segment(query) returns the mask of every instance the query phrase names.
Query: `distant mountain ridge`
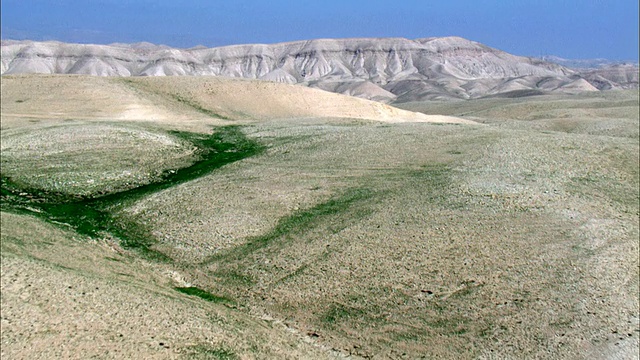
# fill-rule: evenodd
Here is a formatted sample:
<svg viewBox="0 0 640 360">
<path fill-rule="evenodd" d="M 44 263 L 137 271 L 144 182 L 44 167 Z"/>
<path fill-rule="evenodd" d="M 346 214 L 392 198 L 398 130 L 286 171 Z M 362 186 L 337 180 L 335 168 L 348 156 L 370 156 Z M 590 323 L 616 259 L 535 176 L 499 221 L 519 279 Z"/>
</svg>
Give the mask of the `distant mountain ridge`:
<svg viewBox="0 0 640 360">
<path fill-rule="evenodd" d="M 321 39 L 273 44 L 234 45 L 215 48 L 196 47 L 189 49 L 178 49 L 146 43 L 99 45 L 70 44 L 69 43 L 2 40 L 0 74 L 32 73 L 59 74 L 84 74 L 102 76 L 122 76 L 209 75 L 258 79 L 270 81 L 300 84 L 329 91 L 386 102 L 399 102 L 454 98 L 467 99 L 488 96 L 517 96 L 550 93 L 571 93 L 606 89 L 639 87 L 637 67 L 624 67 L 606 72 L 584 72 L 542 59 L 517 56 L 459 37 L 412 39 L 400 38 Z"/>
<path fill-rule="evenodd" d="M 540 59 L 544 61 L 552 62 L 563 66 L 575 69 L 595 69 L 614 66 L 627 65 L 631 65 L 638 66 L 638 62 L 636 61 L 613 60 L 601 58 L 589 59 L 567 59 L 556 56 L 550 55 L 545 56 L 541 56 Z"/>
</svg>

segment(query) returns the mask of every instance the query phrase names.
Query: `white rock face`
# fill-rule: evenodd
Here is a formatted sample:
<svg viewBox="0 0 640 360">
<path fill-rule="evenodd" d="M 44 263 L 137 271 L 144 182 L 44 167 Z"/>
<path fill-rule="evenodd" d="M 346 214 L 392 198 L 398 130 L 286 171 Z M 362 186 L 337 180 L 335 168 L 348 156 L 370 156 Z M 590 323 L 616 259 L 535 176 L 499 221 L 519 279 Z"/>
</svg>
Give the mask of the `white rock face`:
<svg viewBox="0 0 640 360">
<path fill-rule="evenodd" d="M 589 81 L 575 81 L 583 78 L 577 71 L 543 60 L 517 56 L 471 41 L 457 37 L 413 39 L 395 38 L 323 39 L 266 45 L 240 45 L 211 48 L 176 49 L 145 43 L 132 44 L 92 45 L 70 44 L 55 42 L 3 41 L 1 74 L 34 73 L 86 74 L 101 76 L 129 76 L 210 75 L 259 79 L 287 83 L 297 83 L 326 90 L 384 102 L 452 98 L 474 98 L 491 95 L 511 94 L 515 91 L 556 92 L 598 91 Z M 614 80 L 608 79 L 608 89 L 617 86 Z"/>
</svg>

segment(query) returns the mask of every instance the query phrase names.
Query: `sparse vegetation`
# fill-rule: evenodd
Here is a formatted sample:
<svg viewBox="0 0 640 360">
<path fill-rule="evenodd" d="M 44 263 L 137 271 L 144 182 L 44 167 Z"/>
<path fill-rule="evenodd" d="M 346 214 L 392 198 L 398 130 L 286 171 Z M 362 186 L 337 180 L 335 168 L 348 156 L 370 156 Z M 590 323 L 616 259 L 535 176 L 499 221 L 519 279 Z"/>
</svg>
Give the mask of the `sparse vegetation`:
<svg viewBox="0 0 640 360">
<path fill-rule="evenodd" d="M 196 287 L 190 286 L 192 287 L 175 287 L 175 290 L 185 294 L 198 297 L 206 301 L 217 303 L 226 304 L 231 304 L 235 303 L 232 300 L 222 296 L 215 295 Z"/>
<path fill-rule="evenodd" d="M 321 320 L 329 325 L 329 326 L 334 327 L 338 325 L 342 322 L 348 320 L 353 319 L 357 319 L 366 314 L 360 309 L 352 307 L 348 307 L 342 304 L 333 304 L 326 313 L 322 316 Z"/>
<path fill-rule="evenodd" d="M 230 118 L 217 113 L 209 109 L 203 107 L 197 103 L 182 96 L 177 94 L 172 94 L 173 99 L 194 109 L 201 113 L 211 117 L 219 119 L 230 120 Z"/>
<path fill-rule="evenodd" d="M 226 348 L 222 347 L 216 348 L 208 346 L 201 345 L 199 346 L 195 346 L 188 349 L 188 357 L 192 359 L 215 360 L 233 360 L 238 359 L 237 355 L 232 351 Z"/>
<path fill-rule="evenodd" d="M 287 245 L 287 242 L 307 231 L 309 231 L 318 223 L 330 216 L 345 215 L 351 210 L 350 207 L 356 202 L 370 199 L 373 195 L 371 191 L 367 189 L 350 189 L 343 194 L 306 210 L 301 210 L 278 221 L 277 225 L 270 231 L 266 234 L 251 238 L 246 241 L 245 245 L 234 248 L 228 253 L 217 255 L 207 261 L 211 262 L 220 261 L 239 260 L 245 258 L 253 252 L 269 246 L 282 247 Z M 357 215 L 354 213 L 350 213 L 347 218 L 352 219 L 363 214 Z M 276 245 L 273 243 L 279 241 Z"/>
<path fill-rule="evenodd" d="M 47 342 L 43 357 L 64 357 L 60 349 L 81 349 L 90 341 L 113 351 L 114 357 L 163 357 L 171 352 L 190 358 L 331 358 L 336 354 L 388 358 L 428 356 L 435 358 L 572 358 L 577 352 L 597 359 L 620 347 L 622 354 L 636 354 L 638 319 L 638 145 L 637 92 L 522 99 L 488 99 L 466 102 L 429 103 L 428 109 L 471 116 L 486 125 L 379 124 L 349 120 L 306 117 L 260 121 L 241 127 L 216 127 L 212 135 L 177 130 L 190 121 L 184 118 L 133 124 L 101 118 L 95 122 L 65 114 L 56 119 L 9 118 L 9 131 L 2 131 L 2 355 L 28 353 L 31 345 Z M 149 159 L 147 175 L 125 185 L 107 181 L 92 191 L 78 191 L 70 185 L 76 170 L 93 164 L 96 173 L 119 167 L 134 158 Z M 41 140 L 68 129 L 87 137 L 61 139 L 75 146 L 77 156 L 55 151 L 73 147 L 41 146 Z M 21 107 L 38 106 L 32 94 L 11 95 L 3 84 L 3 106 L 17 106 L 15 99 L 30 97 Z M 173 92 L 207 106 L 206 87 L 190 87 L 188 94 L 179 89 Z M 110 147 L 102 143 L 108 137 L 92 136 L 96 128 L 131 141 Z M 129 147 L 140 134 L 168 140 L 169 148 L 140 141 L 141 148 Z M 203 127 L 218 123 L 171 101 Z M 167 79 L 127 79 L 157 85 L 170 90 Z M 22 136 L 30 146 L 6 146 Z M 59 186 L 48 186 L 55 167 Z M 144 144 L 162 150 L 145 152 Z M 104 79 L 105 87 L 121 83 Z M 42 331 L 29 331 L 36 322 Z"/>
<path fill-rule="evenodd" d="M 260 145 L 245 138 L 237 126 L 220 128 L 211 136 L 175 131 L 171 134 L 192 144 L 195 148 L 194 159 L 191 165 L 184 168 L 165 171 L 150 182 L 124 191 L 118 191 L 98 196 L 83 197 L 63 191 L 59 192 L 50 191 L 48 186 L 38 188 L 14 181 L 3 174 L 1 181 L 1 204 L 3 211 L 15 211 L 34 214 L 51 222 L 69 225 L 79 233 L 94 238 L 106 234 L 110 234 L 120 239 L 124 248 L 136 250 L 153 260 L 170 261 L 169 257 L 153 249 L 152 246 L 156 241 L 150 230 L 135 219 L 118 213 L 119 210 L 145 196 L 176 185 L 201 177 L 226 164 L 254 155 L 263 149 Z M 90 153 L 84 155 L 90 158 Z"/>
</svg>

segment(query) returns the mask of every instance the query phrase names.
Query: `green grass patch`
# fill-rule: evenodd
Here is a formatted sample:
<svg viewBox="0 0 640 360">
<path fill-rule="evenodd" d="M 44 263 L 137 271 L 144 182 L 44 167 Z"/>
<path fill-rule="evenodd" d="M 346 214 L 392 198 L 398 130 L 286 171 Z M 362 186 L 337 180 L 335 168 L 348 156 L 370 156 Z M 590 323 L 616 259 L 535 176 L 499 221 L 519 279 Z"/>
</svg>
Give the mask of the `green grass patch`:
<svg viewBox="0 0 640 360">
<path fill-rule="evenodd" d="M 362 216 L 362 212 L 354 208 L 355 203 L 371 198 L 373 195 L 373 191 L 363 188 L 351 189 L 339 196 L 317 205 L 309 209 L 297 211 L 293 214 L 280 219 L 275 227 L 266 234 L 249 238 L 245 244 L 234 248 L 227 252 L 215 255 L 208 259 L 207 263 L 223 260 L 227 261 L 232 260 L 241 260 L 245 258 L 250 254 L 259 250 L 275 244 L 282 245 L 287 242 L 295 235 L 299 235 L 308 231 L 315 226 L 331 217 L 338 215 L 344 215 L 344 220 Z"/>
<path fill-rule="evenodd" d="M 409 175 L 413 177 L 413 178 L 422 182 L 424 187 L 434 190 L 446 188 L 450 181 L 450 174 L 451 170 L 448 164 L 443 164 L 438 163 L 434 164 L 427 164 L 416 170 L 411 171 Z"/>
<path fill-rule="evenodd" d="M 118 238 L 124 248 L 134 250 L 151 260 L 170 261 L 170 258 L 151 248 L 157 241 L 150 230 L 130 215 L 121 213 L 122 209 L 148 195 L 192 180 L 204 176 L 225 165 L 260 153 L 264 149 L 261 145 L 247 138 L 237 126 L 221 127 L 211 135 L 183 132 L 172 132 L 173 135 L 191 143 L 197 148 L 193 164 L 187 167 L 163 173 L 154 182 L 131 189 L 96 197 L 83 197 L 28 187 L 5 176 L 0 177 L 0 206 L 1 210 L 35 215 L 55 224 L 67 224 L 80 234 L 94 238 L 109 234 Z"/>
<path fill-rule="evenodd" d="M 279 284 L 286 282 L 291 279 L 292 279 L 301 275 L 309 268 L 309 264 L 304 264 L 292 272 L 274 282 L 274 285 Z M 323 253 L 322 257 L 325 257 L 327 252 Z"/>
<path fill-rule="evenodd" d="M 382 307 L 371 299 L 376 295 L 370 294 L 365 295 L 355 294 L 351 294 L 342 298 L 343 301 L 335 301 L 330 304 L 327 310 L 320 314 L 318 319 L 320 323 L 324 324 L 325 326 L 337 328 L 342 324 L 358 324 L 359 327 L 368 327 L 382 324 L 388 322 L 383 314 L 386 307 Z"/>
<path fill-rule="evenodd" d="M 573 251 L 580 256 L 585 257 L 591 257 L 595 255 L 597 253 L 593 250 L 577 244 L 575 244 L 571 246 L 572 251 Z"/>
<path fill-rule="evenodd" d="M 442 318 L 436 319 L 432 321 L 427 322 L 428 326 L 443 334 L 452 335 L 462 335 L 470 331 L 467 320 L 455 317 L 450 317 L 446 318 Z"/>
<path fill-rule="evenodd" d="M 199 112 L 213 118 L 227 120 L 231 120 L 231 119 L 223 115 L 217 113 L 209 109 L 203 107 L 199 104 L 178 94 L 171 94 L 171 97 L 175 100 L 194 109 Z"/>
<path fill-rule="evenodd" d="M 586 184 L 594 184 L 598 182 L 598 180 L 592 177 L 574 177 L 570 178 L 571 181 L 577 184 L 585 185 Z"/>
<path fill-rule="evenodd" d="M 334 303 L 330 307 L 321 317 L 320 321 L 328 325 L 335 325 L 335 324 L 353 319 L 357 320 L 362 318 L 365 314 L 365 312 L 359 308 L 351 307 L 342 304 L 338 304 Z"/>
<path fill-rule="evenodd" d="M 418 331 L 414 331 L 416 332 L 401 332 L 395 333 L 394 332 L 393 337 L 396 341 L 409 342 L 416 342 L 420 341 L 423 337 L 424 336 L 422 330 L 419 334 Z"/>
<path fill-rule="evenodd" d="M 195 155 L 197 159 L 191 166 L 166 172 L 162 174 L 158 181 L 126 191 L 105 196 L 102 201 L 106 203 L 118 204 L 123 201 L 132 202 L 151 194 L 207 175 L 225 165 L 259 154 L 264 150 L 263 146 L 245 136 L 239 126 L 224 126 L 211 135 L 186 132 L 171 131 L 171 134 L 193 144 L 197 149 Z"/>
<path fill-rule="evenodd" d="M 182 293 L 192 296 L 196 296 L 204 300 L 215 303 L 228 304 L 234 304 L 235 302 L 230 299 L 225 297 L 212 294 L 206 291 L 196 287 L 175 287 L 174 289 Z"/>
<path fill-rule="evenodd" d="M 4 235 L 2 236 L 2 240 L 0 243 L 0 248 L 4 249 L 7 246 L 9 246 L 9 244 L 21 247 L 24 247 L 25 245 L 24 241 L 18 237 L 14 236 Z"/>
<path fill-rule="evenodd" d="M 242 273 L 237 267 L 231 268 L 227 267 L 223 269 L 219 270 L 215 273 L 219 278 L 221 280 L 227 284 L 246 287 L 253 286 L 256 282 L 254 278 L 247 274 Z"/>
<path fill-rule="evenodd" d="M 628 181 L 621 181 L 613 176 L 607 176 L 600 174 L 593 174 L 588 176 L 576 177 L 572 177 L 566 186 L 567 190 L 579 196 L 583 197 L 599 199 L 608 198 L 623 211 L 632 213 L 638 211 L 639 197 L 637 175 L 629 176 Z"/>
<path fill-rule="evenodd" d="M 288 216 L 281 218 L 272 230 L 263 235 L 248 238 L 245 243 L 207 258 L 201 265 L 207 265 L 216 264 L 216 269 L 213 273 L 217 280 L 227 285 L 242 287 L 246 288 L 255 285 L 257 281 L 254 274 L 247 270 L 246 263 L 256 263 L 261 264 L 263 256 L 269 257 L 276 256 L 277 252 L 295 242 L 310 241 L 304 234 L 317 231 L 319 227 L 325 226 L 329 232 L 353 223 L 355 219 L 363 217 L 371 211 L 362 205 L 362 202 L 372 198 L 375 193 L 369 189 L 357 188 L 349 190 L 337 197 L 330 199 L 311 208 L 298 211 Z M 278 283 L 303 274 L 306 267 L 302 267 L 286 276 L 282 277 Z M 263 269 L 269 273 L 272 269 L 267 266 Z"/>
<path fill-rule="evenodd" d="M 224 347 L 218 347 L 216 348 L 205 345 L 197 345 L 189 348 L 187 354 L 190 359 L 222 360 L 235 360 L 239 357 L 232 351 Z"/>
<path fill-rule="evenodd" d="M 217 113 L 200 105 L 200 104 L 179 94 L 173 93 L 158 92 L 158 91 L 152 89 L 149 85 L 126 78 L 119 80 L 131 88 L 137 91 L 143 90 L 141 91 L 151 92 L 169 99 L 171 99 L 183 104 L 201 113 L 213 118 L 227 120 L 233 120 L 225 116 Z"/>
<path fill-rule="evenodd" d="M 426 199 L 432 204 L 449 209 L 457 209 L 462 208 L 466 205 L 452 193 L 453 185 L 452 174 L 452 170 L 449 164 L 443 163 L 437 163 L 433 164 L 428 164 L 414 170 L 410 170 L 407 175 L 408 182 L 407 187 L 412 191 L 420 192 L 420 197 Z M 402 191 L 410 191 L 405 189 Z"/>
</svg>

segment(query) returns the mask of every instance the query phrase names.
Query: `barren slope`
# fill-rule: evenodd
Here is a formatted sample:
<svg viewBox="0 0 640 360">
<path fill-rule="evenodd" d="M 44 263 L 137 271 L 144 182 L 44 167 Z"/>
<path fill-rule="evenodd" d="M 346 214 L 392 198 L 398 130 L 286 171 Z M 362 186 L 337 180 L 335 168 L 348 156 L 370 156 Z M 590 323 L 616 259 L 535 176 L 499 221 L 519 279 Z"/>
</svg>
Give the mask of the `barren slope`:
<svg viewBox="0 0 640 360">
<path fill-rule="evenodd" d="M 37 76 L 2 76 L 1 96 L 2 128 L 6 129 L 27 124 L 38 125 L 54 124 L 66 120 L 70 121 L 85 120 L 128 120 L 179 124 L 187 128 L 191 124 L 202 129 L 206 128 L 201 121 L 207 117 L 190 107 L 169 102 L 151 94 L 142 94 L 114 79 L 89 76 L 80 76 L 41 75 Z"/>
<path fill-rule="evenodd" d="M 292 85 L 262 81 L 233 79 L 216 77 L 165 77 L 155 78 L 147 77 L 131 79 L 128 83 L 137 88 L 154 93 L 161 94 L 209 111 L 223 118 L 241 120 L 260 119 L 326 117 L 360 119 L 387 122 L 432 122 L 455 123 L 473 123 L 459 118 L 435 115 L 427 116 L 423 114 L 402 110 L 376 102 Z"/>
<path fill-rule="evenodd" d="M 584 78 L 599 89 L 604 90 L 620 88 L 627 89 L 637 89 L 639 81 L 639 70 L 638 65 L 626 64 L 605 66 L 595 69 L 588 69 L 581 72 Z"/>
<path fill-rule="evenodd" d="M 327 117 L 362 119 L 387 122 L 417 121 L 422 122 L 470 122 L 458 118 L 442 116 L 428 116 L 391 107 L 377 102 L 286 84 L 216 77 L 112 78 L 85 76 L 40 75 L 36 76 L 2 76 L 2 128 L 8 128 L 21 125 L 25 121 L 44 124 L 58 122 L 62 120 L 129 120 L 159 123 L 180 128 L 190 128 L 203 131 L 214 125 L 279 118 Z"/>
<path fill-rule="evenodd" d="M 396 100 L 410 101 L 438 98 L 472 98 L 524 89 L 551 92 L 597 91 L 593 86 L 574 71 L 556 64 L 537 59 L 515 56 L 479 43 L 456 37 L 408 40 L 401 38 L 323 39 L 266 45 L 261 44 L 229 46 L 216 48 L 175 49 L 147 44 L 80 45 L 54 42 L 4 41 L 2 47 L 2 74 L 31 73 L 52 73 L 114 76 L 211 75 L 248 78 L 288 83 L 296 83 L 327 90 L 385 102 Z M 613 87 L 618 87 L 613 79 L 609 84 Z"/>
</svg>

